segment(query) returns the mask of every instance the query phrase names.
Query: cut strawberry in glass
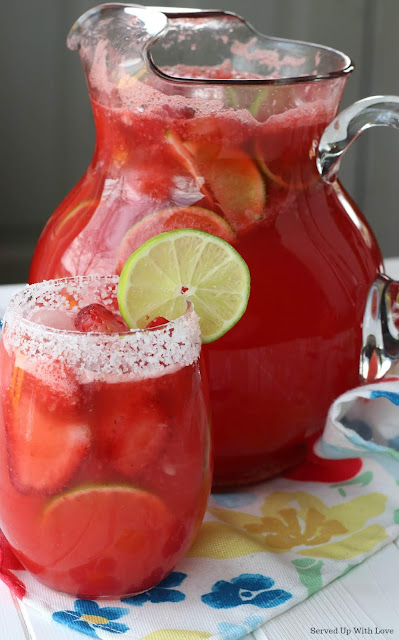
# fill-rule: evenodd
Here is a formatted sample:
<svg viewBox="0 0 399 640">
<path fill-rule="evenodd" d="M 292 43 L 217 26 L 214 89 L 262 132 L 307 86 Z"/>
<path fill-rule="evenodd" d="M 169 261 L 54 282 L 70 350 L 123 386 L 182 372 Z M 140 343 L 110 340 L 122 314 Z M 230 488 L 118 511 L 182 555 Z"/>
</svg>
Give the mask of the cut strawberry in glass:
<svg viewBox="0 0 399 640">
<path fill-rule="evenodd" d="M 166 416 L 159 406 L 155 389 L 151 387 L 150 381 L 144 380 L 135 384 L 135 390 L 129 383 L 114 385 L 110 384 L 100 385 L 96 402 L 97 412 L 95 419 L 97 434 L 97 446 L 100 458 L 107 461 L 110 466 L 125 478 L 135 481 L 138 474 L 159 456 L 167 440 L 169 432 L 169 424 Z"/>
<path fill-rule="evenodd" d="M 51 494 L 67 486 L 83 460 L 89 452 L 91 439 L 89 427 L 78 415 L 78 397 L 59 394 L 57 403 L 53 402 L 54 395 L 46 386 L 33 376 L 20 368 L 16 367 L 6 403 L 5 422 L 11 479 L 16 488 L 23 493 L 28 494 L 34 493 Z"/>
<path fill-rule="evenodd" d="M 111 333 L 129 331 L 128 327 L 123 320 L 104 306 L 98 303 L 87 305 L 87 306 L 80 310 L 75 319 L 75 327 L 78 331 L 85 332 L 94 332 Z"/>
</svg>

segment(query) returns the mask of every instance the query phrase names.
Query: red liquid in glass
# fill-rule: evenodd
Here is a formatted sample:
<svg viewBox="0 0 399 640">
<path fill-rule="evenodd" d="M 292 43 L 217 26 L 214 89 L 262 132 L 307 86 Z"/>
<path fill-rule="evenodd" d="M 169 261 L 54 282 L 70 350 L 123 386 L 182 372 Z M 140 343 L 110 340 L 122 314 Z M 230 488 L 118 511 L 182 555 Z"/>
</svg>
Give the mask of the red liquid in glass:
<svg viewBox="0 0 399 640">
<path fill-rule="evenodd" d="M 30 274 L 30 281 L 79 273 L 107 273 L 119 271 L 128 254 L 126 235 L 136 223 L 151 215 L 150 236 L 180 226 L 192 226 L 192 216 L 185 217 L 189 206 L 213 211 L 232 227 L 234 238 L 227 237 L 225 227 L 212 231 L 231 241 L 249 265 L 251 276 L 251 293 L 247 311 L 237 325 L 221 339 L 205 347 L 209 372 L 215 448 L 215 486 L 219 488 L 243 485 L 275 474 L 300 460 L 306 438 L 322 428 L 330 403 L 342 392 L 358 384 L 358 366 L 361 342 L 360 328 L 367 293 L 381 263 L 380 252 L 366 221 L 339 185 L 324 184 L 316 172 L 315 153 L 321 134 L 336 112 L 335 98 L 329 101 L 329 84 L 321 81 L 310 86 L 277 87 L 287 104 L 286 111 L 278 100 L 264 106 L 260 100 L 254 117 L 242 117 L 243 110 L 227 110 L 199 117 L 188 103 L 178 108 L 166 98 L 163 109 L 146 109 L 145 96 L 129 110 L 110 110 L 93 101 L 97 135 L 96 151 L 88 172 L 55 212 L 38 242 Z M 172 208 L 175 218 L 161 215 L 154 214 Z M 203 229 L 211 222 L 203 213 Z M 180 221 L 175 209 L 181 208 Z"/>
<path fill-rule="evenodd" d="M 201 522 L 206 505 L 210 483 L 207 435 L 208 420 L 197 363 L 158 378 L 122 383 L 101 382 L 78 386 L 73 394 L 62 396 L 41 380 L 23 369 L 23 364 L 8 354 L 0 341 L 1 389 L 3 400 L 0 410 L 0 519 L 1 527 L 16 556 L 37 579 L 55 589 L 83 597 L 112 596 L 137 593 L 154 586 L 171 571 L 187 550 Z"/>
</svg>

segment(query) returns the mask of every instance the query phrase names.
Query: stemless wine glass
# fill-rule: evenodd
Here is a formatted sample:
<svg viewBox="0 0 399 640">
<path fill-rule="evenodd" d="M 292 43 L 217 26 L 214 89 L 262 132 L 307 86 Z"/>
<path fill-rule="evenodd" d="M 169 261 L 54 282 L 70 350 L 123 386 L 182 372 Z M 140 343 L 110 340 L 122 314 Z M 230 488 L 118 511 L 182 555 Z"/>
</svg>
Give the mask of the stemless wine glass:
<svg viewBox="0 0 399 640">
<path fill-rule="evenodd" d="M 200 362 L 200 335 L 197 316 L 190 304 L 183 316 L 160 327 L 116 333 L 79 332 L 74 329 L 74 317 L 80 309 L 91 303 L 100 303 L 113 311 L 117 310 L 116 291 L 118 280 L 116 276 L 90 276 L 43 282 L 27 287 L 15 295 L 6 312 L 0 348 L 1 392 L 0 431 L 0 526 L 18 558 L 38 580 L 55 589 L 84 597 L 117 596 L 137 593 L 154 586 L 168 574 L 187 550 L 203 517 L 210 488 L 209 415 Z"/>
</svg>

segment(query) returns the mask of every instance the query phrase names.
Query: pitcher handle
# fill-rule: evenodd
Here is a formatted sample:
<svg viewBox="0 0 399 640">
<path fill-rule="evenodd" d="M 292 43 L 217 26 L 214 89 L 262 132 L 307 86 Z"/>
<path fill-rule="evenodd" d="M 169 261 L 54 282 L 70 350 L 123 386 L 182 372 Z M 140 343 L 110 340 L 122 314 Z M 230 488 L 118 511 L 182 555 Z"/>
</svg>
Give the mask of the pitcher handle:
<svg viewBox="0 0 399 640">
<path fill-rule="evenodd" d="M 353 142 L 357 139 L 362 132 L 369 128 L 376 126 L 384 126 L 399 128 L 399 96 L 373 96 L 358 101 L 345 109 L 326 127 L 320 140 L 316 162 L 319 173 L 326 182 L 332 183 L 336 180 L 342 156 Z"/>
<path fill-rule="evenodd" d="M 398 303 L 399 283 L 383 274 L 379 274 L 369 290 L 363 317 L 362 330 L 362 344 L 359 374 L 363 382 L 370 382 L 380 379 L 389 372 L 394 362 L 399 361 L 399 334 L 397 322 L 399 318 L 399 307 Z"/>
<path fill-rule="evenodd" d="M 399 283 L 384 274 L 379 274 L 369 290 L 363 317 L 362 330 L 362 346 L 359 371 L 362 381 L 369 382 L 379 379 L 388 373 L 395 361 L 399 360 L 399 303 Z M 341 112 L 325 129 L 320 140 L 316 162 L 319 173 L 327 183 L 333 183 L 337 177 L 342 156 L 363 131 L 373 126 L 387 126 L 399 129 L 399 96 L 372 96 L 358 101 Z"/>
</svg>

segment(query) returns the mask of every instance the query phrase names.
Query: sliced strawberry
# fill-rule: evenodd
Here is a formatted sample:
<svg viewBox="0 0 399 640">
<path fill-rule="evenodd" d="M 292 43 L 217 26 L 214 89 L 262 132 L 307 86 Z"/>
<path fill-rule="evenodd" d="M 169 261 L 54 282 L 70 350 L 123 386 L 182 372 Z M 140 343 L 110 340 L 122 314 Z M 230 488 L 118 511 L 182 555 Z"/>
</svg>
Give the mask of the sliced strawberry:
<svg viewBox="0 0 399 640">
<path fill-rule="evenodd" d="M 135 382 L 108 384 L 100 385 L 95 403 L 96 407 L 96 420 L 97 443 L 100 458 L 123 476 L 135 481 L 137 475 L 148 465 L 157 460 L 166 442 L 169 432 L 169 423 L 157 400 L 156 390 L 149 380 Z"/>
<path fill-rule="evenodd" d="M 165 318 L 160 316 L 159 316 L 155 318 L 146 325 L 146 329 L 155 328 L 163 325 L 168 323 L 170 321 Z"/>
<path fill-rule="evenodd" d="M 52 494 L 67 486 L 76 471 L 89 451 L 91 438 L 89 428 L 79 414 L 79 404 L 76 398 L 59 395 L 57 403 L 50 401 L 54 394 L 42 382 L 23 370 L 16 368 L 5 404 L 5 419 L 10 475 L 13 483 L 19 491 L 28 494 L 36 493 L 45 494 Z"/>
<path fill-rule="evenodd" d="M 104 306 L 98 303 L 93 303 L 80 310 L 75 319 L 75 327 L 78 331 L 85 332 L 97 332 L 110 333 L 128 331 L 129 329 L 123 320 Z"/>
</svg>

